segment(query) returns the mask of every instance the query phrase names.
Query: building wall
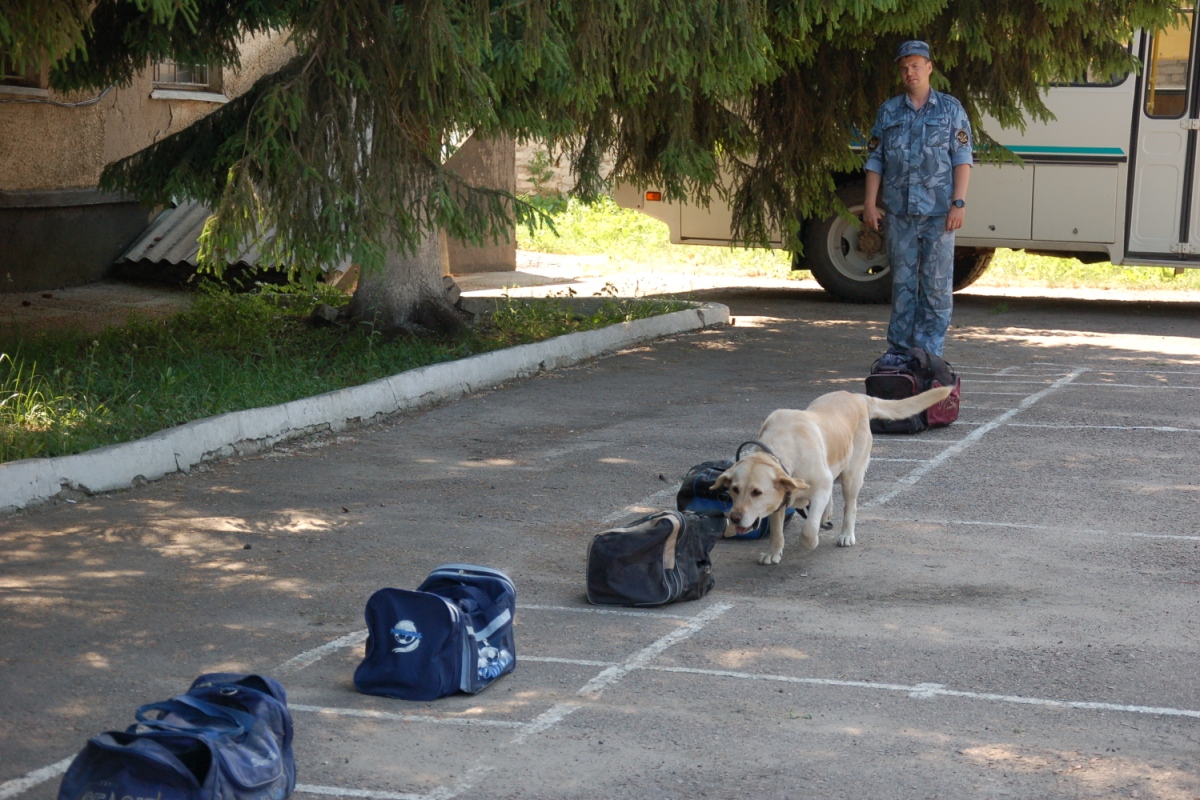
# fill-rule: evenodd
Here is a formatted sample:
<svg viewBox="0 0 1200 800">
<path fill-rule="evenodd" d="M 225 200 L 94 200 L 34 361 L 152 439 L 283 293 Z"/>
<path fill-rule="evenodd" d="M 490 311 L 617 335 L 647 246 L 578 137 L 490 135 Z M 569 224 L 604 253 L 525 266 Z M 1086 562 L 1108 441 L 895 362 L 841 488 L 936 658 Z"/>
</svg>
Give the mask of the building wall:
<svg viewBox="0 0 1200 800">
<path fill-rule="evenodd" d="M 482 141 L 472 135 L 446 163 L 455 173 L 472 185 L 503 189 L 515 194 L 515 175 L 514 144 L 511 138 L 503 137 Z M 516 270 L 516 245 L 515 232 L 510 227 L 508 241 L 491 242 L 478 246 L 448 238 L 443 268 L 450 274 L 510 271 Z"/>
<path fill-rule="evenodd" d="M 129 87 L 114 87 L 106 93 L 98 92 L 60 94 L 51 92 L 44 97 L 5 93 L 5 86 L 0 86 L 0 171 L 0 192 L 94 188 L 106 163 L 128 156 L 184 128 L 220 105 L 204 100 L 154 99 L 151 69 L 137 76 Z M 293 53 L 282 35 L 263 35 L 248 39 L 243 46 L 241 69 L 223 69 L 220 86 L 225 97 L 236 97 L 261 76 L 282 67 Z M 101 95 L 101 101 L 81 107 L 63 107 L 52 103 L 83 103 Z"/>
<path fill-rule="evenodd" d="M 529 141 L 524 143 L 518 142 L 515 148 L 516 176 L 516 194 L 535 194 L 538 187 L 535 183 L 533 173 L 539 152 L 549 163 L 550 176 L 540 187 L 543 194 L 552 194 L 567 195 L 575 186 L 576 182 L 570 170 L 570 159 L 565 155 L 552 156 L 544 144 L 537 141 Z M 613 165 L 612 157 L 607 157 L 602 161 L 601 172 L 606 175 L 610 172 Z"/>
<path fill-rule="evenodd" d="M 131 85 L 98 92 L 64 94 L 14 89 L 0 85 L 0 291 L 28 291 L 88 283 L 106 276 L 114 260 L 151 219 L 152 211 L 124 198 L 100 195 L 95 188 L 105 164 L 132 154 L 180 130 L 220 106 L 221 98 L 238 96 L 258 78 L 283 66 L 293 54 L 283 35 L 262 35 L 247 39 L 243 47 L 241 68 L 221 71 L 220 94 L 155 91 L 150 69 L 137 76 Z"/>
</svg>

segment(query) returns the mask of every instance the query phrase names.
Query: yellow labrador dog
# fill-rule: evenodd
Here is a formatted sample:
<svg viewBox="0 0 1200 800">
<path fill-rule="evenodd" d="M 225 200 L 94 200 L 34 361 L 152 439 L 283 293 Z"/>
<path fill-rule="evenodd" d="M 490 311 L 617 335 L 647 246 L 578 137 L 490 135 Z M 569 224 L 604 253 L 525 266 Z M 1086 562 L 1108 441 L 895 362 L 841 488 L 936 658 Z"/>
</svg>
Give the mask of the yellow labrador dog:
<svg viewBox="0 0 1200 800">
<path fill-rule="evenodd" d="M 784 546 L 783 530 L 786 508 L 808 509 L 800 539 L 808 550 L 817 547 L 819 527 L 831 518 L 833 483 L 840 478 L 844 499 L 844 512 L 838 546 L 854 546 L 857 500 L 869 462 L 873 439 L 869 419 L 900 419 L 917 414 L 945 399 L 951 392 L 951 387 L 938 387 L 904 400 L 886 400 L 840 390 L 817 397 L 805 410 L 778 409 L 770 414 L 761 428 L 756 443 L 764 448 L 741 457 L 732 467 L 719 476 L 712 490 L 726 489 L 734 503 L 727 516 L 739 535 L 757 526 L 764 517 L 769 517 L 769 551 L 759 557 L 760 564 L 779 564 Z"/>
</svg>

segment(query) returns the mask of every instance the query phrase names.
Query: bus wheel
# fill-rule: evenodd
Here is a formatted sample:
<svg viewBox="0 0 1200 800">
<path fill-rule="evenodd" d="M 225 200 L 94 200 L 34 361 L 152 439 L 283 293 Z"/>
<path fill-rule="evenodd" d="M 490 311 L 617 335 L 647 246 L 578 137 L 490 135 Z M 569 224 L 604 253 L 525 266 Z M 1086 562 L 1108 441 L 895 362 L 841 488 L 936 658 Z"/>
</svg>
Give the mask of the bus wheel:
<svg viewBox="0 0 1200 800">
<path fill-rule="evenodd" d="M 888 303 L 891 298 L 891 275 L 882 234 L 866 230 L 860 221 L 863 208 L 863 186 L 852 185 L 842 189 L 838 194 L 856 220 L 851 222 L 837 215 L 830 218 L 810 221 L 804 240 L 806 266 L 825 291 L 839 301 L 854 303 Z"/>
<path fill-rule="evenodd" d="M 995 252 L 994 248 L 965 248 L 956 248 L 954 256 L 954 267 L 953 290 L 958 291 L 971 285 L 981 277 L 990 265 L 994 257 Z"/>
</svg>

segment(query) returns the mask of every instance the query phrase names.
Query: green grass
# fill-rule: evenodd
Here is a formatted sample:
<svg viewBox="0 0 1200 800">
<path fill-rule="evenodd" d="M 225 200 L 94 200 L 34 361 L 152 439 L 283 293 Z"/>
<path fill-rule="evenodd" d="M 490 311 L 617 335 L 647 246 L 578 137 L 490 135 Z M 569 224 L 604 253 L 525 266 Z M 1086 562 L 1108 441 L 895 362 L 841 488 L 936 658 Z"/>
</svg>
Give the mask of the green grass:
<svg viewBox="0 0 1200 800">
<path fill-rule="evenodd" d="M 137 439 L 168 427 L 225 412 L 275 404 L 359 384 L 417 367 L 684 308 L 682 301 L 608 298 L 595 312 L 576 312 L 569 297 L 524 301 L 497 298 L 495 310 L 458 342 L 410 335 L 388 339 L 365 330 L 312 326 L 306 319 L 316 303 L 339 299 L 329 290 L 320 293 L 288 292 L 280 303 L 278 293 L 236 294 L 212 290 L 202 291 L 188 310 L 167 321 L 138 321 L 94 335 L 77 332 L 44 333 L 0 344 L 0 461 L 71 454 L 104 445 Z"/>
<path fill-rule="evenodd" d="M 790 254 L 782 251 L 759 248 L 741 248 L 718 246 L 691 246 L 670 244 L 667 225 L 635 210 L 619 208 L 611 198 L 605 198 L 591 207 L 570 199 L 554 217 L 557 234 L 544 227 L 531 234 L 526 228 L 518 231 L 518 247 L 524 250 L 565 255 L 603 255 L 607 257 L 606 267 L 615 272 L 642 270 L 692 272 L 702 269 L 709 274 L 732 274 L 756 277 L 786 278 L 792 275 Z"/>
<path fill-rule="evenodd" d="M 1022 251 L 1002 249 L 998 249 L 992 264 L 975 285 L 985 287 L 1079 288 L 1136 291 L 1172 290 L 1177 291 L 1200 291 L 1200 269 L 1187 269 L 1175 276 L 1173 268 L 1121 266 L 1105 263 L 1086 265 L 1074 259 L 1031 255 Z"/>
<path fill-rule="evenodd" d="M 518 246 L 525 250 L 566 255 L 607 255 L 606 268 L 614 272 L 633 270 L 699 271 L 707 273 L 795 279 L 812 277 L 807 270 L 792 272 L 787 252 L 753 248 L 671 245 L 667 225 L 634 210 L 619 208 L 609 197 L 590 207 L 573 200 L 562 204 L 554 220 L 559 236 L 544 228 L 532 234 L 525 230 L 518 231 Z M 1189 269 L 1177 277 L 1171 268 L 1116 267 L 1109 263 L 1086 265 L 1074 259 L 1030 255 L 1022 251 L 999 249 L 993 264 L 976 285 L 982 287 L 1025 287 L 1200 291 L 1200 269 Z"/>
</svg>

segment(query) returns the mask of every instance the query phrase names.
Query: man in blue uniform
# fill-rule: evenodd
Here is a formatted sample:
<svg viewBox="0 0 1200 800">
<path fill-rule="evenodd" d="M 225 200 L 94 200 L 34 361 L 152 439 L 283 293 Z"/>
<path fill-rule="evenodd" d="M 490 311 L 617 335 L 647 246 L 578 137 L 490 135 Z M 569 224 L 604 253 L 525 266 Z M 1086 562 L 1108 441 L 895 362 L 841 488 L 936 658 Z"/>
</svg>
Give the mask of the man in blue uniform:
<svg viewBox="0 0 1200 800">
<path fill-rule="evenodd" d="M 966 113 L 955 97 L 931 89 L 930 80 L 933 69 L 928 43 L 908 40 L 899 47 L 896 59 L 906 91 L 881 105 L 868 142 L 863 223 L 871 231 L 879 231 L 885 216 L 878 207 L 880 201 L 886 214 L 885 234 L 888 256 L 893 276 L 893 299 L 885 364 L 902 364 L 901 354 L 914 345 L 940 357 L 952 314 L 954 232 L 962 226 L 972 159 L 972 133 Z"/>
</svg>

